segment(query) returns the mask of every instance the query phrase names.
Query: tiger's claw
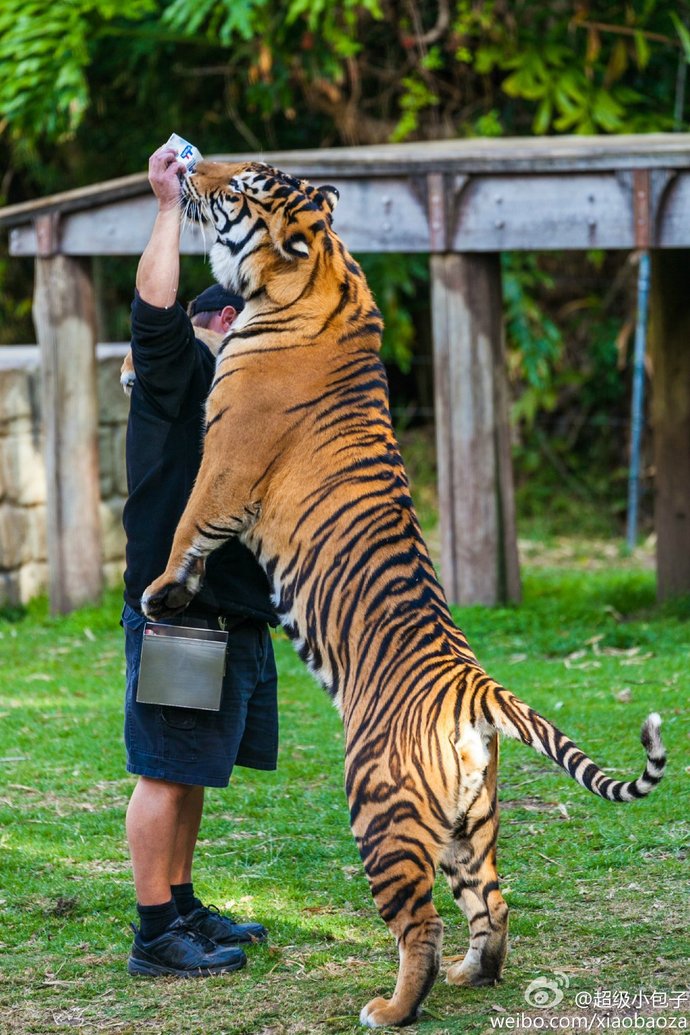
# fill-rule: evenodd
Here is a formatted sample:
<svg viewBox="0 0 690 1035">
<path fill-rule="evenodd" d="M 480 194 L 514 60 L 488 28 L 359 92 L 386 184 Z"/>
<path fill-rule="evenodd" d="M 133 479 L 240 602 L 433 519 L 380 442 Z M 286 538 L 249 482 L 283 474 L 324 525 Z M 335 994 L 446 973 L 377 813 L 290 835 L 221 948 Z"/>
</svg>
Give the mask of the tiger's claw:
<svg viewBox="0 0 690 1035">
<path fill-rule="evenodd" d="M 147 618 L 154 620 L 177 616 L 186 608 L 195 595 L 185 584 L 172 582 L 155 589 L 156 583 L 147 588 L 141 600 L 142 610 Z"/>
</svg>

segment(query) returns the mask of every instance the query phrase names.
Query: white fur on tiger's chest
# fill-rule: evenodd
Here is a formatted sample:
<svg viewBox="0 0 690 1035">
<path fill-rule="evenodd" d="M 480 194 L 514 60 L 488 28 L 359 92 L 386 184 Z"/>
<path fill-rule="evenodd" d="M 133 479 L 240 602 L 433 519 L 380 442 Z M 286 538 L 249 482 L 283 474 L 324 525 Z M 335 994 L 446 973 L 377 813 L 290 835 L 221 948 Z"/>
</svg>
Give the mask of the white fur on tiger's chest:
<svg viewBox="0 0 690 1035">
<path fill-rule="evenodd" d="M 227 289 L 236 293 L 241 294 L 240 286 L 237 282 L 237 270 L 241 254 L 233 255 L 231 249 L 223 243 L 216 241 L 211 248 L 209 258 L 214 278 Z M 243 234 L 235 227 L 233 232 L 238 234 L 238 239 L 242 239 Z M 233 237 L 228 234 L 230 242 Z"/>
</svg>

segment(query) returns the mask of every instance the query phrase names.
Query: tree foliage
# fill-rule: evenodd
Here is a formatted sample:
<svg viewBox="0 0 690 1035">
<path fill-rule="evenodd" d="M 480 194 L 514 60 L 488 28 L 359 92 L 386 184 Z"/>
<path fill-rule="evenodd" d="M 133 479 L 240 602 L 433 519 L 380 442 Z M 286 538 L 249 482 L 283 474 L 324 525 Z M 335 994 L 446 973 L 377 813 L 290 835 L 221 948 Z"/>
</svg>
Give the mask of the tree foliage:
<svg viewBox="0 0 690 1035">
<path fill-rule="evenodd" d="M 643 132 L 673 128 L 679 65 L 690 57 L 687 0 L 578 0 L 537 5 L 531 0 L 377 0 L 52 0 L 5 0 L 0 11 L 0 106 L 3 129 L 20 153 L 22 143 L 65 144 L 87 124 L 87 113 L 98 107 L 102 93 L 112 87 L 100 71 L 110 55 L 133 77 L 160 70 L 161 51 L 172 59 L 167 70 L 182 91 L 193 77 L 209 79 L 216 90 L 211 104 L 219 120 L 234 121 L 250 146 L 281 145 L 287 124 L 312 115 L 310 145 L 327 142 L 358 143 L 477 134 Z"/>
<path fill-rule="evenodd" d="M 0 104 L 5 128 L 16 141 L 25 138 L 60 143 L 70 138 L 78 128 L 91 101 L 88 76 L 93 59 L 92 36 L 105 36 L 110 25 L 119 19 L 124 6 L 129 19 L 138 20 L 156 10 L 156 0 L 129 0 L 122 6 L 115 0 L 72 0 L 47 4 L 39 0 L 5 0 L 0 8 Z"/>
</svg>

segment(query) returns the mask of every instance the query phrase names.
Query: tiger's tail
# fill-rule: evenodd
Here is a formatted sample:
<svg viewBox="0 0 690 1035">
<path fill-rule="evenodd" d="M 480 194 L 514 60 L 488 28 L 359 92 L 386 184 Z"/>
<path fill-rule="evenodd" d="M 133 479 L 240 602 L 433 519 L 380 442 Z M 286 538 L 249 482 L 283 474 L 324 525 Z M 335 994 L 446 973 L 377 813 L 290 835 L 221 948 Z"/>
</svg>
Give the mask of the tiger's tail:
<svg viewBox="0 0 690 1035">
<path fill-rule="evenodd" d="M 641 742 L 648 758 L 643 774 L 633 781 L 618 781 L 610 778 L 565 735 L 551 723 L 502 686 L 492 683 L 486 690 L 481 706 L 484 720 L 496 730 L 511 738 L 520 740 L 554 761 L 582 786 L 595 795 L 613 802 L 627 802 L 646 797 L 662 779 L 666 763 L 666 753 L 660 734 L 661 717 L 656 713 L 650 714 L 642 725 Z"/>
</svg>

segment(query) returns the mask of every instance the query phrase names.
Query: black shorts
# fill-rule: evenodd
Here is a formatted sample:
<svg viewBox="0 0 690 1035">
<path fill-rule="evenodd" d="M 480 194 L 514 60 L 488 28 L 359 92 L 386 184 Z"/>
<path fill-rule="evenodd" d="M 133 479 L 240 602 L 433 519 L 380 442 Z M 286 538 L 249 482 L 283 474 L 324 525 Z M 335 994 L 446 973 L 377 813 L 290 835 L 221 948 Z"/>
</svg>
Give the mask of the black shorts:
<svg viewBox="0 0 690 1035">
<path fill-rule="evenodd" d="M 276 770 L 278 742 L 277 679 L 271 637 L 267 624 L 246 620 L 230 628 L 220 712 L 137 703 L 136 695 L 145 618 L 125 603 L 122 618 L 125 636 L 126 677 L 125 722 L 125 743 L 127 751 L 127 770 L 131 773 L 172 782 L 211 787 L 227 787 L 234 764 L 262 770 Z"/>
</svg>

